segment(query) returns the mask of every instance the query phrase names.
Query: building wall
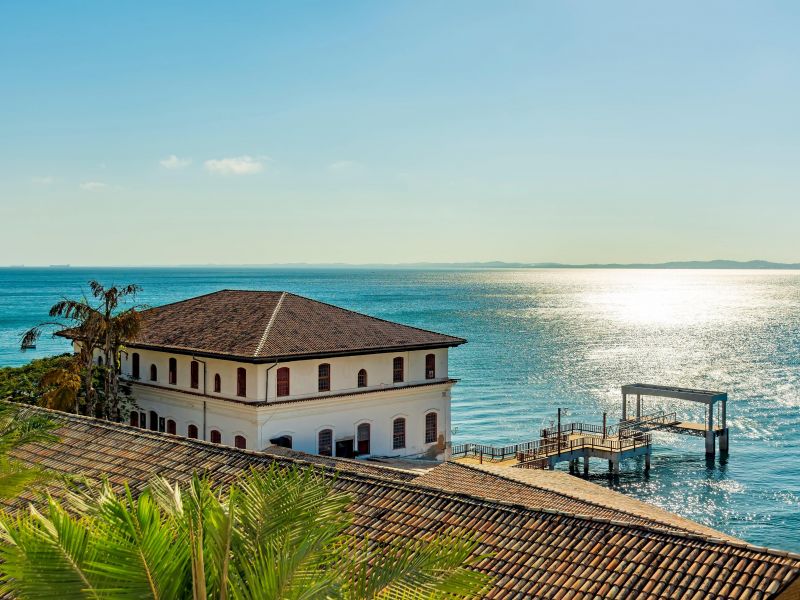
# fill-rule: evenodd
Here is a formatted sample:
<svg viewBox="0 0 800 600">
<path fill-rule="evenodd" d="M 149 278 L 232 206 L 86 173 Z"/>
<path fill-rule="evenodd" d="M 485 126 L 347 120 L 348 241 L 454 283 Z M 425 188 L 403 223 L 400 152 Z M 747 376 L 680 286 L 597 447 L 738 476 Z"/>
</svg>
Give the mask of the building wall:
<svg viewBox="0 0 800 600">
<path fill-rule="evenodd" d="M 448 348 L 340 357 L 324 359 L 290 361 L 282 363 L 260 364 L 241 363 L 229 360 L 210 359 L 199 359 L 199 384 L 196 390 L 190 388 L 190 365 L 193 357 L 165 352 L 130 348 L 122 357 L 122 373 L 130 377 L 132 371 L 133 354 L 138 353 L 140 357 L 140 380 L 150 383 L 150 365 L 156 364 L 158 379 L 155 383 L 168 388 L 203 392 L 210 395 L 241 400 L 237 395 L 237 368 L 244 368 L 247 373 L 247 400 L 253 401 L 294 399 L 321 395 L 318 391 L 318 368 L 321 363 L 331 364 L 331 390 L 327 394 L 340 394 L 344 392 L 357 390 L 357 374 L 360 369 L 366 369 L 368 376 L 368 389 L 381 389 L 405 384 L 426 382 L 425 373 L 425 358 L 428 353 L 436 356 L 436 380 L 448 379 Z M 277 369 L 287 366 L 290 370 L 290 396 L 277 397 Z M 393 359 L 399 356 L 404 358 L 405 378 L 402 384 L 393 384 Z M 177 381 L 175 385 L 168 384 L 169 358 L 175 358 L 177 362 Z M 221 380 L 221 391 L 218 395 L 214 390 L 214 375 L 219 373 Z"/>
<path fill-rule="evenodd" d="M 263 449 L 271 445 L 270 440 L 282 436 L 291 436 L 293 449 L 311 453 L 317 453 L 317 435 L 320 430 L 328 428 L 333 430 L 334 447 L 337 440 L 355 439 L 358 424 L 369 423 L 371 430 L 370 456 L 412 456 L 427 455 L 434 459 L 450 439 L 450 381 L 424 386 L 354 394 L 348 396 L 286 402 L 263 406 L 255 406 L 143 384 L 133 384 L 133 393 L 140 411 L 147 413 L 154 411 L 162 418 L 176 421 L 176 434 L 186 436 L 190 424 L 197 426 L 200 438 L 209 440 L 213 429 L 221 432 L 223 445 L 233 445 L 235 435 L 244 435 L 249 449 Z M 406 447 L 393 449 L 393 420 L 399 417 L 406 418 Z M 437 412 L 437 427 L 440 439 L 433 443 L 425 443 L 425 415 L 429 412 Z"/>
</svg>

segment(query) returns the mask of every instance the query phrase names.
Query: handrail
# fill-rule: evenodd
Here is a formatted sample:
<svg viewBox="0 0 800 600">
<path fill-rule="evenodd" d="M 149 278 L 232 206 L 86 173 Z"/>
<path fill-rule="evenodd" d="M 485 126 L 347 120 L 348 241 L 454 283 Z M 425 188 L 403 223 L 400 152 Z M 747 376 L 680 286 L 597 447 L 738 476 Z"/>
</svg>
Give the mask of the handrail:
<svg viewBox="0 0 800 600">
<path fill-rule="evenodd" d="M 620 452 L 626 450 L 631 450 L 652 444 L 652 434 L 640 434 L 617 439 L 601 438 L 594 436 L 583 436 L 567 440 L 562 438 L 561 444 L 554 440 L 549 444 L 544 444 L 530 450 L 519 452 L 516 458 L 520 463 L 560 454 L 564 452 L 572 452 L 578 450 L 596 449 L 614 452 Z"/>
</svg>

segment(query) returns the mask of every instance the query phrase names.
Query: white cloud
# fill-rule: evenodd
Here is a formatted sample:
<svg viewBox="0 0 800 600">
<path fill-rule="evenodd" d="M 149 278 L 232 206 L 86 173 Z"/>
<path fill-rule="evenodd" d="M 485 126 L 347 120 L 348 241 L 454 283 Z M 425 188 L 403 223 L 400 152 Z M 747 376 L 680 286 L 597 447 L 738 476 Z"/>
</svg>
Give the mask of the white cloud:
<svg viewBox="0 0 800 600">
<path fill-rule="evenodd" d="M 80 184 L 80 188 L 86 191 L 100 191 L 108 188 L 109 186 L 102 182 L 92 181 L 88 181 Z"/>
<path fill-rule="evenodd" d="M 253 157 L 246 155 L 220 159 L 213 159 L 205 161 L 204 165 L 206 170 L 212 173 L 227 175 L 245 175 L 258 173 L 264 170 L 264 166 L 263 162 L 267 157 Z"/>
<path fill-rule="evenodd" d="M 176 170 L 184 168 L 191 164 L 191 159 L 185 158 L 180 158 L 173 154 L 168 157 L 160 161 L 161 166 L 167 169 L 172 170 Z"/>
<path fill-rule="evenodd" d="M 56 180 L 51 176 L 35 176 L 31 178 L 31 182 L 35 184 L 42 185 L 51 185 Z"/>
</svg>

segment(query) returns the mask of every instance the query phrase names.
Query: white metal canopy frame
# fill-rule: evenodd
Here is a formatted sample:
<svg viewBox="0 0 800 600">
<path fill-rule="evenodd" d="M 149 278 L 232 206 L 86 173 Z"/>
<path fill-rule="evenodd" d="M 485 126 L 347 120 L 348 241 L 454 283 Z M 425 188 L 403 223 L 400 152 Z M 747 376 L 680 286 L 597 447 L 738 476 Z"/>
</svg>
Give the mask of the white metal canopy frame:
<svg viewBox="0 0 800 600">
<path fill-rule="evenodd" d="M 705 438 L 706 454 L 714 456 L 715 452 L 715 439 L 719 437 L 719 448 L 721 452 L 727 452 L 729 447 L 729 431 L 727 425 L 727 406 L 728 394 L 724 392 L 648 384 L 637 383 L 622 386 L 622 423 L 628 422 L 633 423 L 641 422 L 643 428 L 664 430 L 682 434 L 701 435 Z M 670 398 L 704 404 L 706 408 L 706 414 L 705 423 L 680 422 L 676 420 L 670 423 L 661 422 L 651 425 L 652 421 L 648 421 L 642 414 L 642 400 L 643 396 Z M 636 414 L 635 419 L 628 419 L 628 396 L 636 396 Z M 719 425 L 715 427 L 714 418 L 714 411 L 715 404 L 719 405 L 720 416 Z"/>
</svg>

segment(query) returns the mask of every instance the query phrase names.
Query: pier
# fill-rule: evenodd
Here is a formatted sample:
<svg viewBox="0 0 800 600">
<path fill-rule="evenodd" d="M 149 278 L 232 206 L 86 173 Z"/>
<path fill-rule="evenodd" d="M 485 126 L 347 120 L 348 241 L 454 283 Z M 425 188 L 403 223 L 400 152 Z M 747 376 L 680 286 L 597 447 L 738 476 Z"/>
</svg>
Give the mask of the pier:
<svg viewBox="0 0 800 600">
<path fill-rule="evenodd" d="M 454 445 L 452 449 L 452 459 L 465 462 L 490 462 L 514 468 L 553 469 L 559 462 L 570 462 L 570 472 L 577 474 L 581 460 L 584 475 L 588 475 L 590 458 L 607 459 L 610 472 L 618 474 L 621 460 L 637 456 L 645 456 L 645 471 L 649 470 L 652 450 L 652 432 L 662 431 L 704 437 L 706 454 L 714 456 L 717 437 L 721 452 L 728 452 L 727 393 L 645 384 L 622 385 L 622 420 L 614 427 L 606 427 L 606 413 L 603 414 L 603 425 L 583 423 L 562 423 L 559 408 L 556 426 L 540 430 L 540 439 L 499 447 L 477 444 Z M 703 423 L 679 420 L 676 412 L 643 414 L 644 397 L 669 398 L 703 404 L 705 409 Z M 635 397 L 635 414 L 628 418 L 628 397 Z M 715 408 L 718 415 L 715 421 Z"/>
</svg>

